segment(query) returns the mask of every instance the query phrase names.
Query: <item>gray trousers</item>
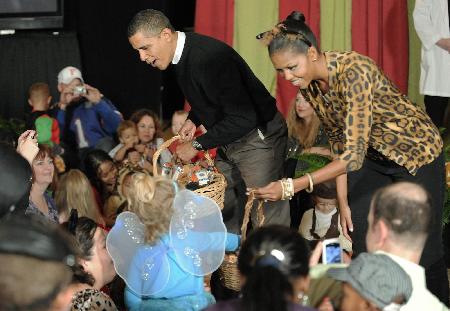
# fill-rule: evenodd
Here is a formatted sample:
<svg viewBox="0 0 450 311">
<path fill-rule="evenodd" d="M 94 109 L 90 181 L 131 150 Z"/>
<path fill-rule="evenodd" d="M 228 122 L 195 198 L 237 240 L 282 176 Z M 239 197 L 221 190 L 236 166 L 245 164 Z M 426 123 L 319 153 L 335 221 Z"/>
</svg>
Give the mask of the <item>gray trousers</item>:
<svg viewBox="0 0 450 311">
<path fill-rule="evenodd" d="M 227 185 L 224 208 L 222 212 L 225 224 L 229 232 L 240 233 L 240 229 L 244 212 L 244 207 L 247 201 L 246 191 L 246 187 L 257 187 L 264 186 L 271 182 L 281 178 L 285 156 L 287 137 L 287 129 L 285 121 L 281 114 L 277 113 L 273 119 L 267 123 L 265 127 L 261 127 L 253 130 L 238 140 L 225 146 L 219 147 L 216 158 L 216 166 L 225 176 L 227 180 Z M 290 210 L 288 201 L 277 201 L 264 203 L 265 224 L 280 224 L 290 226 Z M 252 217 L 253 224 L 255 225 L 255 218 L 253 212 Z"/>
</svg>

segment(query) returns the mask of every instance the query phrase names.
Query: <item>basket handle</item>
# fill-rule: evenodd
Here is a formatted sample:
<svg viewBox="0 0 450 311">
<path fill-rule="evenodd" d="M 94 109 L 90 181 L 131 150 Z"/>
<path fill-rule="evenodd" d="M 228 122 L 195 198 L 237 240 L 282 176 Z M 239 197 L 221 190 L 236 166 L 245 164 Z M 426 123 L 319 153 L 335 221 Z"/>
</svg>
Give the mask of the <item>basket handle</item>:
<svg viewBox="0 0 450 311">
<path fill-rule="evenodd" d="M 245 210 L 244 214 L 243 223 L 241 229 L 241 244 L 246 238 L 247 234 L 247 230 L 248 224 L 250 220 L 250 216 L 255 198 L 254 190 L 251 190 L 248 196 L 248 198 L 247 202 L 245 206 Z M 263 225 L 265 218 L 262 207 L 263 205 L 263 200 L 259 198 L 257 208 L 257 213 L 258 227 L 261 227 Z"/>
<path fill-rule="evenodd" d="M 152 159 L 153 169 L 153 176 L 158 176 L 157 163 L 158 160 L 161 153 L 166 149 L 174 142 L 181 139 L 180 135 L 175 135 L 175 136 L 162 143 L 159 147 L 155 152 Z M 208 151 L 206 150 L 204 151 L 205 159 L 206 159 L 209 166 L 214 166 L 214 162 L 211 157 Z"/>
</svg>

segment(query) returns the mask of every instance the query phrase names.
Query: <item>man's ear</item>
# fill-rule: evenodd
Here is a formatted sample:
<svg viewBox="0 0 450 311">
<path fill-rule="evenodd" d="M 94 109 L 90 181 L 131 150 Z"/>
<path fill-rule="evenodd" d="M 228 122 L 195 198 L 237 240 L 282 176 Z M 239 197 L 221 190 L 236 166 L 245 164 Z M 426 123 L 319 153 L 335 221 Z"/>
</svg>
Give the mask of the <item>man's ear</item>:
<svg viewBox="0 0 450 311">
<path fill-rule="evenodd" d="M 380 242 L 384 244 L 387 239 L 388 239 L 389 233 L 389 229 L 387 225 L 383 219 L 379 219 L 377 222 L 376 226 L 378 226 L 377 230 L 379 230 L 379 238 Z"/>
<path fill-rule="evenodd" d="M 33 106 L 32 102 L 29 98 L 28 100 L 28 103 L 32 108 Z"/>
<path fill-rule="evenodd" d="M 58 83 L 57 88 L 60 93 L 63 91 L 63 85 L 60 83 Z"/>
<path fill-rule="evenodd" d="M 168 28 L 164 28 L 161 32 L 160 34 L 161 38 L 165 39 L 166 40 L 171 41 L 173 40 L 174 32 Z"/>
<path fill-rule="evenodd" d="M 47 100 L 47 104 L 51 104 L 50 103 L 52 99 L 52 96 L 49 96 Z"/>
</svg>

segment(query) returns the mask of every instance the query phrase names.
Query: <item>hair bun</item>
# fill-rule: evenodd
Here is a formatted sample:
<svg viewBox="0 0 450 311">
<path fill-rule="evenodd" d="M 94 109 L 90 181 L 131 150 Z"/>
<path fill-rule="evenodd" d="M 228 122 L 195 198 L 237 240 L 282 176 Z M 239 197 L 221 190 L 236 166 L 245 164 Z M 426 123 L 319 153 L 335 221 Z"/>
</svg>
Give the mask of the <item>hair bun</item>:
<svg viewBox="0 0 450 311">
<path fill-rule="evenodd" d="M 305 18 L 304 14 L 298 11 L 292 11 L 291 14 L 285 19 L 288 20 L 295 21 L 305 23 Z"/>
</svg>

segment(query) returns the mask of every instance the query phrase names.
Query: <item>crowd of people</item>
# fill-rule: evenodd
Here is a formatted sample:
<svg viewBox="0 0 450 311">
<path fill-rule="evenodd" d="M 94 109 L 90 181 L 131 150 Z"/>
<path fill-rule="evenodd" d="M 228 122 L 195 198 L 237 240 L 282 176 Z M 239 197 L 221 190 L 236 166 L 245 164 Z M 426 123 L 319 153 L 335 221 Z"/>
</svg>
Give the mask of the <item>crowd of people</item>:
<svg viewBox="0 0 450 311">
<path fill-rule="evenodd" d="M 441 221 L 446 190 L 443 143 L 439 131 L 427 112 L 404 96 L 371 59 L 355 52 L 322 52 L 302 13 L 293 12 L 284 20 L 256 37 L 266 45 L 275 70 L 299 89 L 286 120 L 278 111 L 275 100 L 236 51 L 222 42 L 200 34 L 176 31 L 162 11 L 148 9 L 137 13 L 129 23 L 127 35 L 131 46 L 137 50 L 142 61 L 160 70 L 172 67 L 191 110 L 174 112 L 170 131 L 179 139 L 165 149 L 161 123 L 157 114 L 148 109 L 139 109 L 126 120 L 113 103 L 96 88 L 86 83 L 79 68 L 64 67 L 57 76 L 59 97 L 53 106 L 48 84 L 39 81 L 29 88 L 29 101 L 32 111 L 27 121 L 27 129 L 16 141 L 9 140 L 1 143 L 0 176 L 0 310 L 322 310 L 449 310 L 449 285 L 444 258 Z M 174 162 L 204 167 L 205 151 L 214 157 L 215 169 L 226 177 L 227 184 L 223 209 L 213 200 L 187 189 L 166 171 L 175 169 Z M 241 292 L 226 290 L 217 273 L 226 252 L 237 252 Z M 250 194 L 261 201 L 264 223 L 259 229 L 256 214 L 251 217 L 248 236 L 241 236 L 244 207 Z M 338 245 L 338 262 L 326 263 L 329 242 Z M 418 1 L 417 14 L 424 14 Z"/>
</svg>

